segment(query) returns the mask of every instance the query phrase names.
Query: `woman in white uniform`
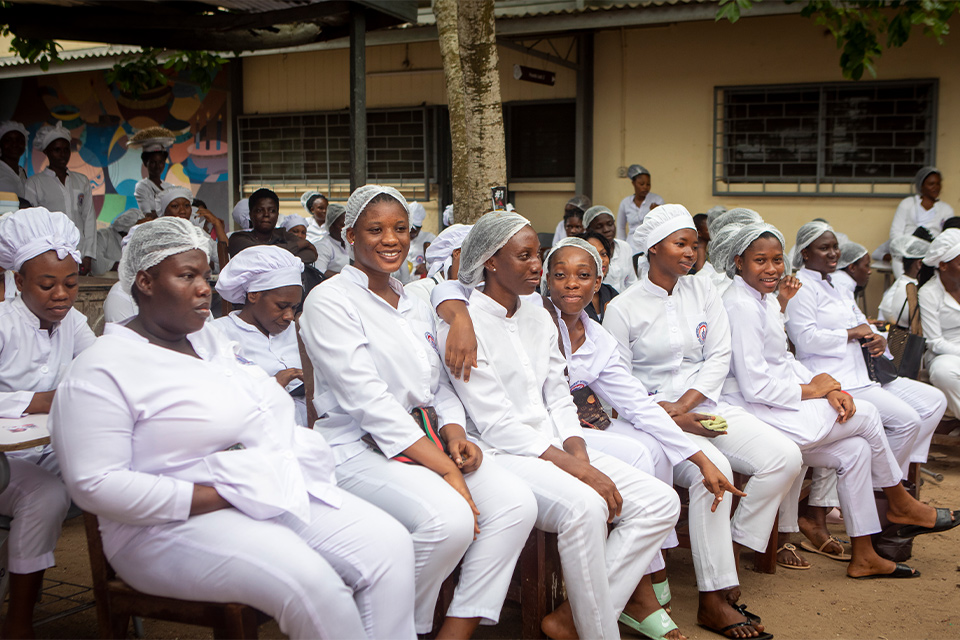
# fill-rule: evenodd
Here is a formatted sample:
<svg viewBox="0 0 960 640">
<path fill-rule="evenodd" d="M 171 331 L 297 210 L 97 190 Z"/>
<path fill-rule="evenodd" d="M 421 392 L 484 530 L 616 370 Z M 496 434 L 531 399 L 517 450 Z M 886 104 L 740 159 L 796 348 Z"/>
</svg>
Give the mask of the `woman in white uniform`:
<svg viewBox="0 0 960 640">
<path fill-rule="evenodd" d="M 565 203 L 564 214 L 561 220 L 557 225 L 554 236 L 552 246 L 557 245 L 562 239 L 582 234 L 584 232 L 583 217 L 584 212 L 592 206 L 590 198 L 585 195 L 576 195 Z"/>
<path fill-rule="evenodd" d="M 558 548 L 569 600 L 543 619 L 540 627 L 549 638 L 619 638 L 617 621 L 624 609 L 635 620 L 643 620 L 660 609 L 651 590 L 646 610 L 629 600 L 675 524 L 679 514 L 679 501 L 672 488 L 614 458 L 587 447 L 563 372 L 565 363 L 558 347 L 558 330 L 538 299 L 520 298 L 534 293 L 541 276 L 540 241 L 530 222 L 518 214 L 498 211 L 486 214 L 476 223 L 462 246 L 459 282 L 468 287 L 484 284 L 469 297 L 469 313 L 477 341 L 476 366 L 468 381 L 452 381 L 468 412 L 468 432 L 478 440 L 486 455 L 522 478 L 531 487 L 537 503 L 536 527 L 558 534 Z M 442 323 L 439 337 L 443 350 L 452 329 Z M 608 537 L 608 522 L 615 525 Z"/>
<path fill-rule="evenodd" d="M 222 221 L 209 210 L 200 207 L 194 215 L 192 204 L 194 194 L 187 188 L 174 186 L 161 191 L 157 197 L 157 203 L 155 208 L 159 216 L 180 218 L 189 221 L 193 224 L 195 218 L 203 225 L 211 227 L 216 237 L 216 241 L 207 234 L 208 245 L 207 251 L 211 258 L 211 268 L 216 267 L 221 261 L 219 256 L 226 255 L 227 241 L 227 235 Z M 205 231 L 201 226 L 195 224 L 201 231 Z"/>
<path fill-rule="evenodd" d="M 136 183 L 134 191 L 134 196 L 142 213 L 151 219 L 160 216 L 163 212 L 155 209 L 160 191 L 177 186 L 162 179 L 169 156 L 169 150 L 175 142 L 176 134 L 163 127 L 151 127 L 139 131 L 130 138 L 127 143 L 127 148 L 141 148 L 141 162 L 147 172 L 147 176 Z"/>
<path fill-rule="evenodd" d="M 942 182 L 941 172 L 935 167 L 927 166 L 920 169 L 914 179 L 915 195 L 903 199 L 897 207 L 890 229 L 889 239 L 892 241 L 899 236 L 911 234 L 919 226 L 925 227 L 934 237 L 941 232 L 945 220 L 955 215 L 951 206 L 940 201 Z"/>
<path fill-rule="evenodd" d="M 238 355 L 254 363 L 272 376 L 293 397 L 296 410 L 296 424 L 308 427 L 301 361 L 294 320 L 294 313 L 303 296 L 301 275 L 304 269 L 303 262 L 286 250 L 275 246 L 254 246 L 240 251 L 220 273 L 216 287 L 222 298 L 230 303 L 242 305 L 242 309 L 233 311 L 228 315 L 213 321 L 213 325 L 239 345 Z"/>
<path fill-rule="evenodd" d="M 75 356 L 94 343 L 95 338 L 84 316 L 72 306 L 78 294 L 79 234 L 74 224 L 64 214 L 31 207 L 0 218 L 0 267 L 15 273 L 16 287 L 21 290 L 21 296 L 0 304 L 0 418 L 19 418 L 23 415 L 48 413 L 63 374 Z M 70 502 L 66 489 L 59 478 L 59 467 L 52 447 L 47 446 L 7 454 L 10 470 L 10 483 L 0 495 L 0 514 L 12 517 L 8 546 L 10 578 L 10 602 L 2 631 L 5 638 L 33 638 L 32 618 L 45 570 L 54 565 L 54 551 Z"/>
<path fill-rule="evenodd" d="M 618 209 L 616 224 L 616 237 L 631 245 L 631 255 L 640 251 L 633 238 L 635 231 L 639 228 L 647 214 L 653 209 L 665 202 L 661 196 L 651 192 L 651 176 L 649 171 L 641 165 L 635 164 L 628 167 L 627 176 L 630 180 L 635 192 L 622 200 Z"/>
<path fill-rule="evenodd" d="M 882 321 L 898 325 L 904 328 L 909 328 L 910 320 L 906 289 L 909 283 L 919 287 L 917 278 L 922 265 L 922 260 L 930 246 L 930 242 L 911 235 L 899 237 L 890 242 L 890 250 L 893 262 L 901 264 L 903 272 L 884 293 L 879 307 L 878 318 Z"/>
<path fill-rule="evenodd" d="M 734 638 L 773 637 L 753 627 L 751 621 L 728 603 L 726 592 L 739 586 L 729 525 L 731 500 L 723 501 L 724 491 L 743 497 L 727 478 L 733 473 L 724 457 L 719 458 L 726 468 L 721 470 L 683 432 L 674 420 L 657 404 L 620 356 L 618 343 L 600 324 L 590 319 L 585 311 L 599 285 L 602 262 L 594 247 L 579 238 L 568 238 L 552 249 L 545 262 L 545 290 L 549 290 L 550 306 L 557 319 L 568 371 L 567 378 L 575 399 L 585 386 L 620 414 L 604 429 L 583 429 L 587 445 L 641 468 L 629 458 L 648 458 L 657 477 L 670 486 L 675 480 L 690 492 L 689 527 L 694 563 L 699 589 L 698 623 L 723 634 L 737 628 Z M 623 437 L 627 437 L 643 450 L 637 453 L 623 444 Z"/>
<path fill-rule="evenodd" d="M 280 222 L 279 226 L 288 232 L 304 240 L 307 240 L 308 219 L 298 214 L 294 213 L 285 216 Z"/>
<path fill-rule="evenodd" d="M 453 224 L 443 230 L 428 247 L 425 254 L 428 271 L 426 278 L 415 280 L 404 285 L 406 293 L 418 297 L 430 305 L 430 295 L 434 287 L 445 280 L 456 280 L 458 276 L 461 246 L 473 225 Z"/>
<path fill-rule="evenodd" d="M 25 151 L 28 134 L 27 130 L 21 123 L 13 121 L 5 121 L 0 124 L 0 192 L 14 193 L 18 198 L 25 198 L 25 185 L 27 178 L 25 170 L 20 164 L 20 160 Z"/>
<path fill-rule="evenodd" d="M 25 199 L 35 206 L 65 213 L 80 231 L 81 275 L 88 273 L 97 254 L 96 215 L 93 205 L 93 197 L 89 178 L 82 174 L 68 170 L 72 139 L 70 133 L 59 120 L 55 126 L 43 125 L 34 137 L 34 147 L 44 152 L 48 159 L 48 166 L 42 171 L 28 178 L 25 187 Z"/>
<path fill-rule="evenodd" d="M 887 519 L 903 525 L 898 534 L 904 537 L 953 528 L 955 516 L 945 509 L 936 510 L 915 500 L 902 486 L 900 468 L 885 438 L 878 412 L 869 402 L 856 402 L 830 374 L 814 374 L 790 355 L 781 322 L 779 306 L 774 297 L 784 273 L 782 234 L 769 224 L 755 223 L 740 229 L 727 273 L 734 275 L 734 283 L 723 298 L 729 314 L 738 320 L 732 327 L 733 358 L 729 376 L 724 387 L 724 398 L 746 408 L 782 432 L 801 447 L 805 464 L 838 470 L 839 492 L 846 529 L 852 540 L 852 555 L 846 574 L 853 578 L 911 578 L 920 575 L 915 570 L 879 557 L 874 550 L 869 536 L 881 530 L 873 496 L 873 487 L 882 488 L 889 502 Z M 802 480 L 801 475 L 781 511 L 781 533 L 795 528 L 796 503 Z"/>
<path fill-rule="evenodd" d="M 346 210 L 343 206 L 333 202 L 327 207 L 324 225 L 327 232 L 315 245 L 318 256 L 314 266 L 323 274 L 324 278 L 329 278 L 339 273 L 345 266 L 349 265 L 352 259 L 352 247 L 346 243 L 342 236 Z"/>
<path fill-rule="evenodd" d="M 960 417 L 960 229 L 947 229 L 933 241 L 923 260 L 924 270 L 921 274 L 919 295 L 920 317 L 927 348 L 926 359 L 931 382 L 946 395 L 952 415 Z"/>
<path fill-rule="evenodd" d="M 621 355 L 635 376 L 703 452 L 721 469 L 726 468 L 752 476 L 744 490 L 747 496 L 740 501 L 730 525 L 737 558 L 743 546 L 762 553 L 767 547 L 779 505 L 789 491 L 801 468 L 800 451 L 790 440 L 743 409 L 720 400 L 721 389 L 730 367 L 731 350 L 729 320 L 718 295 L 710 282 L 687 274 L 696 259 L 697 233 L 691 216 L 683 206 L 666 204 L 651 212 L 637 231 L 641 249 L 648 254 L 649 270 L 638 284 L 614 299 L 608 307 L 603 325 L 618 341 Z M 722 435 L 701 426 L 702 415 L 723 417 L 730 429 Z M 716 583 L 736 583 L 736 564 L 732 564 Z"/>
<path fill-rule="evenodd" d="M 343 217 L 346 238 L 354 248 L 355 266 L 345 266 L 338 277 L 323 282 L 308 294 L 301 320 L 301 333 L 315 369 L 315 407 L 320 418 L 314 426 L 332 446 L 339 486 L 373 503 L 397 518 L 412 533 L 416 563 L 416 632 L 430 633 L 440 585 L 462 559 L 460 578 L 438 638 L 469 638 L 479 623 L 496 624 L 517 559 L 533 525 L 537 505 L 525 484 L 490 459 L 485 459 L 476 444 L 466 439 L 464 409 L 449 383 L 437 352 L 433 311 L 419 299 L 406 295 L 400 282 L 390 276 L 404 263 L 409 246 L 409 216 L 403 195 L 391 187 L 365 185 L 352 193 Z M 418 427 L 416 415 L 420 415 L 425 428 Z"/>
<path fill-rule="evenodd" d="M 324 224 L 329 203 L 326 196 L 316 191 L 307 191 L 301 197 L 300 201 L 307 213 L 307 232 L 306 239 L 316 247 L 322 237 L 327 234 L 327 230 Z"/>
<path fill-rule="evenodd" d="M 413 638 L 412 603 L 413 554 L 409 536 L 397 522 L 377 508 L 336 488 L 331 450 L 319 434 L 296 426 L 291 397 L 260 368 L 237 356 L 236 345 L 206 323 L 211 297 L 206 236 L 186 220 L 164 218 L 152 222 L 132 238 L 121 264 L 120 277 L 139 302 L 140 313 L 124 325 L 107 325 L 104 336 L 77 361 L 55 397 L 51 418 L 53 440 L 62 455 L 63 477 L 76 504 L 98 516 L 106 557 L 123 580 L 142 592 L 181 599 L 248 604 L 276 618 L 283 633 L 293 638 Z"/>
<path fill-rule="evenodd" d="M 612 253 L 607 274 L 603 281 L 622 293 L 632 284 L 637 281 L 637 273 L 633 261 L 634 250 L 626 241 L 616 237 L 615 220 L 613 214 L 608 208 L 601 206 L 595 206 L 588 209 L 583 215 L 583 226 L 585 230 L 602 234 L 612 245 Z"/>
</svg>

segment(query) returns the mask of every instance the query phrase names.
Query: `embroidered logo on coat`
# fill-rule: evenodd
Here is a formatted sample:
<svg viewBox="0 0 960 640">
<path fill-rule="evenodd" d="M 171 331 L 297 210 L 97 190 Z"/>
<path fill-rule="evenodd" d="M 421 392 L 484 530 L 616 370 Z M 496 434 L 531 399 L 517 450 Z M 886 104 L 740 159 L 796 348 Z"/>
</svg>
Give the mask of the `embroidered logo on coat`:
<svg viewBox="0 0 960 640">
<path fill-rule="evenodd" d="M 77 200 L 78 208 L 82 209 L 84 201 L 85 194 L 80 193 L 82 194 L 78 194 Z"/>
<path fill-rule="evenodd" d="M 577 391 L 586 387 L 587 383 L 584 381 L 578 381 L 570 384 L 570 391 L 572 392 Z"/>
<path fill-rule="evenodd" d="M 241 364 L 246 365 L 254 365 L 255 363 L 237 354 L 236 353 L 235 357 L 237 361 Z"/>
<path fill-rule="evenodd" d="M 434 336 L 429 332 L 425 332 L 425 338 L 426 340 L 437 354 L 439 357 L 440 353 L 439 350 L 438 345 Z"/>
<path fill-rule="evenodd" d="M 706 322 L 701 322 L 696 329 L 696 334 L 699 341 L 702 346 L 704 344 L 707 336 L 707 332 L 708 326 Z"/>
</svg>

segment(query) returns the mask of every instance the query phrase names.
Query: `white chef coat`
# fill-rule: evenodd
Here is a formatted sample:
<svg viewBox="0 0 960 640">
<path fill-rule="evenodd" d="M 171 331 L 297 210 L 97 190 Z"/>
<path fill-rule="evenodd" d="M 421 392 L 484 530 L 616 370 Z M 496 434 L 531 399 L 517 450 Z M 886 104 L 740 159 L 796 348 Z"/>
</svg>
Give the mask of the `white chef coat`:
<svg viewBox="0 0 960 640">
<path fill-rule="evenodd" d="M 187 336 L 199 359 L 159 347 L 122 325 L 109 323 L 100 339 L 79 358 L 59 386 L 50 418 L 52 441 L 59 452 L 63 478 L 78 506 L 98 514 L 108 559 L 147 526 L 188 520 L 195 484 L 212 486 L 234 507 L 258 521 L 289 513 L 304 523 L 309 521 L 310 496 L 337 508 L 342 498 L 334 479 L 334 463 L 329 447 L 319 435 L 295 425 L 293 404 L 288 394 L 260 368 L 235 354 L 237 345 L 209 326 Z"/>
<path fill-rule="evenodd" d="M 100 276 L 112 270 L 114 264 L 119 262 L 122 254 L 122 238 L 119 233 L 110 227 L 97 230 L 97 255 L 91 270 L 93 276 Z"/>
<path fill-rule="evenodd" d="M 716 291 L 709 281 L 691 276 L 680 277 L 671 295 L 645 277 L 638 284 L 613 299 L 607 307 L 603 325 L 619 343 L 621 357 L 631 366 L 633 375 L 643 383 L 656 400 L 674 402 L 690 389 L 695 389 L 705 396 L 707 405 L 717 402 L 730 366 L 730 330 L 726 312 Z"/>
<path fill-rule="evenodd" d="M 65 213 L 80 231 L 81 238 L 78 249 L 83 257 L 96 258 L 97 252 L 97 217 L 93 207 L 93 196 L 89 178 L 83 174 L 69 171 L 65 183 L 61 183 L 54 172 L 48 167 L 41 172 L 28 178 L 25 187 L 25 199 L 35 206 L 44 207 L 51 211 L 57 211 Z"/>
<path fill-rule="evenodd" d="M 15 280 L 14 271 L 10 270 L 5 270 L 3 275 L 4 279 L 4 294 L 3 301 L 9 301 L 19 296 L 19 291 L 16 286 Z"/>
<path fill-rule="evenodd" d="M 944 288 L 937 272 L 933 277 L 919 289 L 919 299 L 921 323 L 928 351 L 928 358 L 943 355 L 960 356 L 960 304 Z"/>
<path fill-rule="evenodd" d="M 238 317 L 241 311 L 237 310 L 224 317 L 215 320 L 211 323 L 225 334 L 227 338 L 238 343 L 240 349 L 238 355 L 252 362 L 266 371 L 267 375 L 274 376 L 280 371 L 290 368 L 302 369 L 295 324 L 291 323 L 287 329 L 276 335 L 266 336 L 259 329 Z M 296 404 L 298 425 L 307 426 L 305 398 L 293 398 Z M 288 393 L 303 385 L 302 380 L 294 379 L 285 387 Z"/>
<path fill-rule="evenodd" d="M 659 205 L 666 203 L 662 197 L 654 193 L 649 192 L 639 207 L 634 203 L 634 193 L 624 198 L 619 205 L 617 216 L 617 230 L 616 237 L 630 242 L 632 247 L 632 236 L 654 204 Z M 631 252 L 636 254 L 636 248 Z"/>
<path fill-rule="evenodd" d="M 869 378 L 860 343 L 855 340 L 848 340 L 847 330 L 867 322 L 850 294 L 847 274 L 839 272 L 830 275 L 831 281 L 826 280 L 817 272 L 803 267 L 796 274 L 803 284 L 787 305 L 786 331 L 796 350 L 796 359 L 810 371 L 827 373 L 837 380 L 845 390 L 857 389 L 877 384 Z M 832 286 L 830 282 L 835 278 L 839 281 L 837 286 Z"/>
<path fill-rule="evenodd" d="M 18 167 L 18 171 L 14 171 L 4 162 L 0 161 L 0 192 L 7 192 L 16 194 L 20 198 L 25 198 L 25 186 L 27 179 L 26 173 L 23 167 Z"/>
<path fill-rule="evenodd" d="M 618 343 L 608 331 L 582 311 L 580 317 L 585 329 L 585 341 L 573 354 L 567 325 L 561 320 L 559 324 L 561 336 L 567 356 L 568 376 L 571 392 L 580 386 L 587 385 L 603 400 L 617 411 L 619 419 L 629 422 L 638 430 L 651 434 L 660 444 L 672 467 L 702 450 L 691 442 L 671 417 L 655 402 L 641 382 L 632 375 L 629 368 L 620 356 Z"/>
<path fill-rule="evenodd" d="M 105 323 L 106 322 L 118 323 L 137 315 L 139 310 L 137 305 L 129 291 L 123 289 L 119 281 L 111 286 L 103 305 Z"/>
<path fill-rule="evenodd" d="M 552 445 L 561 449 L 565 440 L 571 437 L 582 437 L 582 431 L 564 373 L 566 362 L 557 348 L 558 335 L 556 326 L 537 299 L 528 297 L 522 299 L 516 312 L 509 319 L 503 306 L 476 289 L 470 297 L 470 310 L 478 345 L 477 355 L 478 367 L 472 371 L 468 389 L 470 398 L 463 398 L 471 416 L 486 416 L 484 424 L 477 424 L 472 418 L 468 419 L 468 433 L 479 440 L 483 448 L 523 456 L 538 457 Z M 445 343 L 448 326 L 441 323 L 441 343 Z"/>
<path fill-rule="evenodd" d="M 428 304 L 431 304 L 431 293 L 436 286 L 446 280 L 444 269 L 442 269 L 432 276 L 415 280 L 404 285 L 404 289 L 408 295 L 412 295 L 422 300 Z"/>
<path fill-rule="evenodd" d="M 906 289 L 908 284 L 918 285 L 917 279 L 901 274 L 884 293 L 879 308 L 878 316 L 881 321 L 888 322 L 899 325 L 904 328 L 908 327 L 910 321 L 909 316 L 910 310 L 907 301 Z"/>
<path fill-rule="evenodd" d="M 706 261 L 701 269 L 694 275 L 708 280 L 712 282 L 717 291 L 718 295 L 722 297 L 733 281 L 723 273 L 718 272 L 710 262 Z"/>
<path fill-rule="evenodd" d="M 369 290 L 367 275 L 355 268 L 347 265 L 338 277 L 324 281 L 307 295 L 300 322 L 301 334 L 314 365 L 315 390 L 314 405 L 320 418 L 314 426 L 332 446 L 338 464 L 369 449 L 360 437 L 369 432 L 386 457 L 395 457 L 424 436 L 409 414 L 416 407 L 434 406 L 441 425 L 465 423 L 463 408 L 447 377 L 437 346 L 434 316 L 431 308 L 415 297 L 406 295 L 400 282 L 391 278 L 390 285 L 401 296 L 397 309 Z"/>
<path fill-rule="evenodd" d="M 890 230 L 890 239 L 892 240 L 903 235 L 909 235 L 919 226 L 925 227 L 935 236 L 941 232 L 945 220 L 955 215 L 951 206 L 941 201 L 935 202 L 932 209 L 927 210 L 921 205 L 921 195 L 915 195 L 903 199 L 898 206 L 893 218 Z"/>
<path fill-rule="evenodd" d="M 610 260 L 607 274 L 602 281 L 611 286 L 621 293 L 625 291 L 632 284 L 637 281 L 637 275 L 634 269 L 632 257 L 635 252 L 631 246 L 625 241 L 615 237 L 614 241 L 615 245 L 614 254 Z"/>
<path fill-rule="evenodd" d="M 414 275 L 414 270 L 420 265 L 425 265 L 425 251 L 424 244 L 431 243 L 437 238 L 434 234 L 421 230 L 416 239 L 412 240 L 410 246 L 406 260 L 397 273 L 401 282 L 405 284 L 422 278 Z"/>
<path fill-rule="evenodd" d="M 0 417 L 17 418 L 23 414 L 35 393 L 57 389 L 61 378 L 74 357 L 94 343 L 95 337 L 84 315 L 75 309 L 71 309 L 65 318 L 49 332 L 40 328 L 40 320 L 27 308 L 22 298 L 18 297 L 11 301 L 0 303 Z"/>
<path fill-rule="evenodd" d="M 318 257 L 314 265 L 322 274 L 328 271 L 340 272 L 352 261 L 352 245 L 341 246 L 340 242 L 327 235 L 314 244 L 315 248 L 317 249 Z"/>
<path fill-rule="evenodd" d="M 317 247 L 321 239 L 329 235 L 328 231 L 324 226 L 317 223 L 315 218 L 310 214 L 306 219 L 307 241 Z"/>
<path fill-rule="evenodd" d="M 157 216 L 163 216 L 163 211 L 156 211 L 158 194 L 163 190 L 178 186 L 163 180 L 162 179 L 160 188 L 148 178 L 143 178 L 135 185 L 134 195 L 139 209 L 145 214 L 155 212 Z"/>
</svg>

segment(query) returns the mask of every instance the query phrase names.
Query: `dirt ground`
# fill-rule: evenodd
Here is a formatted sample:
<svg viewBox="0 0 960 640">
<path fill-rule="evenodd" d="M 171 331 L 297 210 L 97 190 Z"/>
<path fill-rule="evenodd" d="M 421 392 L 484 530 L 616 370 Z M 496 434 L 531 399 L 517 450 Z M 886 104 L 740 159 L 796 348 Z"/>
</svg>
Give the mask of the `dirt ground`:
<svg viewBox="0 0 960 640">
<path fill-rule="evenodd" d="M 960 639 L 960 529 L 950 533 L 918 536 L 910 564 L 923 574 L 918 580 L 854 581 L 845 577 L 844 564 L 810 554 L 804 555 L 814 567 L 807 571 L 780 570 L 774 575 L 757 574 L 745 566 L 741 568 L 742 601 L 754 612 L 762 616 L 768 630 L 780 639 L 861 639 L 868 640 Z M 673 617 L 690 640 L 720 637 L 696 626 L 696 588 L 689 550 L 672 551 L 668 561 L 673 593 Z M 66 523 L 57 553 L 58 565 L 46 574 L 51 579 L 82 586 L 78 588 L 68 586 L 50 587 L 62 595 L 91 584 L 82 520 L 78 518 Z M 927 468 L 944 475 L 942 484 L 926 478 L 920 498 L 935 506 L 960 508 L 960 447 L 934 446 Z M 96 614 L 93 608 L 36 627 L 40 638 L 97 638 Z M 209 629 L 144 620 L 145 638 L 211 638 Z M 519 611 L 508 603 L 499 626 L 479 630 L 478 638 L 511 638 L 519 636 Z M 36 613 L 38 621 L 67 606 L 52 601 L 48 595 Z M 283 638 L 275 621 L 261 627 L 260 638 Z M 75 596 L 80 602 L 92 602 L 91 591 Z M 750 554 L 745 554 L 742 564 L 752 564 Z M 842 527 L 834 527 L 834 533 L 844 538 Z"/>
</svg>

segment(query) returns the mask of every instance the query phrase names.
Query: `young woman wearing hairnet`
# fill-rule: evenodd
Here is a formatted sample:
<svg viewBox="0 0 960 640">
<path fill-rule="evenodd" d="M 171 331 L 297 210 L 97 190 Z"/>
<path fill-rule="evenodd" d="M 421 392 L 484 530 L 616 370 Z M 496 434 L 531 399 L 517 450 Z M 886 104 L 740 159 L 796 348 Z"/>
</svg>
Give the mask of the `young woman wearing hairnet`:
<svg viewBox="0 0 960 640">
<path fill-rule="evenodd" d="M 935 236 L 942 230 L 944 221 L 954 215 L 952 207 L 940 200 L 942 180 L 941 172 L 936 167 L 926 166 L 920 169 L 914 179 L 915 195 L 903 199 L 898 206 L 891 223 L 889 238 L 891 242 L 898 237 L 911 233 L 918 227 L 922 226 Z"/>
<path fill-rule="evenodd" d="M 947 229 L 932 242 L 923 259 L 924 268 L 918 279 L 920 286 L 919 294 L 920 316 L 924 336 L 927 341 L 927 362 L 931 383 L 945 393 L 953 416 L 960 416 L 960 229 Z"/>
<path fill-rule="evenodd" d="M 408 205 L 397 189 L 367 184 L 350 195 L 344 217 L 345 238 L 353 246 L 354 266 L 345 266 L 338 276 L 319 285 L 306 297 L 300 332 L 315 368 L 315 407 L 320 418 L 314 426 L 333 447 L 340 487 L 376 504 L 399 520 L 413 536 L 416 565 L 415 621 L 418 634 L 430 633 L 440 585 L 462 559 L 460 578 L 438 638 L 468 638 L 479 623 L 496 624 L 520 552 L 534 523 L 535 501 L 526 486 L 466 438 L 464 412 L 439 359 L 432 308 L 408 294 L 392 275 L 405 260 L 410 241 Z"/>
<path fill-rule="evenodd" d="M 60 379 L 74 357 L 94 343 L 95 338 L 84 316 L 72 306 L 78 294 L 79 232 L 64 213 L 50 212 L 43 208 L 29 208 L 0 218 L 0 266 L 15 273 L 15 285 L 22 294 L 11 301 L 0 303 L 0 418 L 19 418 L 26 414 L 46 414 L 59 388 Z M 4 638 L 33 638 L 32 618 L 45 570 L 54 565 L 54 551 L 70 501 L 59 475 L 58 459 L 51 446 L 7 453 L 10 470 L 10 483 L 0 494 L 0 514 L 12 517 L 9 541 L 10 601 L 2 630 Z"/>
<path fill-rule="evenodd" d="M 866 347 L 871 356 L 881 356 L 886 348 L 885 337 L 874 331 L 851 297 L 833 282 L 841 255 L 837 237 L 828 223 L 814 221 L 801 226 L 798 232 L 793 266 L 800 269 L 795 275 L 803 285 L 788 303 L 786 309 L 786 332 L 796 350 L 796 359 L 809 370 L 830 374 L 854 399 L 867 401 L 878 410 L 891 449 L 905 478 L 911 462 L 925 462 L 933 432 L 946 409 L 946 399 L 940 391 L 929 385 L 905 378 L 898 378 L 881 386 L 869 377 L 862 347 Z M 836 505 L 835 473 L 817 477 L 811 493 L 815 494 L 814 505 L 800 521 L 801 530 L 816 549 L 831 556 L 843 556 L 843 548 L 835 541 L 831 541 L 825 525 L 825 507 Z"/>
<path fill-rule="evenodd" d="M 649 268 L 638 283 L 609 304 L 603 325 L 618 341 L 621 355 L 635 376 L 689 437 L 726 475 L 735 470 L 752 476 L 730 524 L 706 530 L 690 539 L 697 558 L 704 560 L 697 575 L 702 597 L 718 598 L 728 591 L 733 602 L 738 591 L 737 559 L 743 547 L 763 552 L 767 547 L 778 508 L 800 470 L 800 451 L 791 441 L 749 413 L 720 400 L 720 392 L 730 366 L 731 354 L 729 320 L 715 289 L 709 280 L 687 275 L 696 259 L 697 234 L 692 217 L 682 205 L 664 204 L 649 213 L 635 234 L 639 245 L 647 254 Z M 743 615 L 715 603 L 713 609 L 726 624 L 716 624 L 715 630 L 743 621 Z M 725 419 L 729 429 L 721 432 L 707 429 L 701 422 L 711 416 Z M 690 483 L 684 472 L 693 470 L 678 467 L 674 472 L 675 482 Z"/>
<path fill-rule="evenodd" d="M 211 296 L 206 235 L 187 221 L 167 216 L 144 225 L 132 238 L 121 262 L 120 277 L 140 305 L 138 315 L 124 324 L 107 324 L 104 335 L 76 362 L 55 396 L 51 417 L 53 442 L 62 455 L 63 478 L 76 504 L 98 516 L 106 556 L 120 577 L 138 591 L 178 599 L 244 603 L 276 618 L 282 632 L 293 638 L 414 637 L 412 616 L 413 550 L 406 531 L 384 512 L 335 486 L 333 454 L 321 435 L 295 425 L 291 396 L 260 368 L 237 355 L 236 345 L 207 323 Z"/>
<path fill-rule="evenodd" d="M 906 288 L 911 283 L 918 287 L 918 276 L 927 251 L 930 246 L 930 242 L 911 235 L 899 237 L 890 242 L 890 250 L 893 263 L 900 262 L 903 272 L 884 293 L 879 306 L 878 317 L 881 321 L 899 325 L 904 328 L 909 328 L 910 322 Z"/>
<path fill-rule="evenodd" d="M 590 198 L 585 195 L 576 195 L 565 204 L 564 213 L 562 219 L 558 222 L 553 239 L 553 245 L 558 244 L 562 239 L 583 233 L 584 229 L 582 221 L 584 212 L 592 206 Z"/>
<path fill-rule="evenodd" d="M 307 231 L 306 239 L 316 247 L 323 236 L 327 234 L 327 229 L 325 225 L 326 216 L 329 202 L 325 195 L 315 191 L 307 191 L 301 197 L 300 201 L 307 213 L 306 223 Z"/>
<path fill-rule="evenodd" d="M 634 189 L 634 193 L 624 198 L 619 205 L 616 223 L 616 237 L 631 245 L 631 255 L 641 252 L 633 238 L 635 231 L 639 228 L 647 214 L 653 209 L 665 202 L 661 196 L 651 192 L 651 173 L 641 165 L 635 164 L 628 168 L 627 175 Z"/>
<path fill-rule="evenodd" d="M 761 222 L 740 227 L 724 269 L 735 281 L 722 299 L 730 316 L 738 319 L 732 327 L 733 360 L 724 388 L 724 398 L 751 411 L 790 438 L 802 449 L 804 464 L 839 471 L 839 497 L 852 547 L 846 574 L 853 578 L 911 578 L 920 575 L 914 569 L 879 557 L 873 547 L 870 536 L 881 529 L 872 493 L 875 487 L 882 488 L 889 502 L 887 519 L 902 526 L 897 535 L 905 537 L 952 528 L 954 515 L 945 509 L 936 510 L 913 499 L 900 482 L 902 473 L 885 437 L 878 412 L 870 402 L 855 401 L 832 376 L 804 366 L 789 353 L 780 317 L 781 303 L 774 298 L 779 287 L 782 297 L 795 297 L 810 285 L 784 281 L 783 238 L 777 229 Z M 803 475 L 799 476 L 781 511 L 781 542 L 786 543 L 786 532 L 796 529 L 796 507 Z"/>
<path fill-rule="evenodd" d="M 343 232 L 346 210 L 341 204 L 333 203 L 327 207 L 324 225 L 326 234 L 315 244 L 318 256 L 314 264 L 318 271 L 322 273 L 325 278 L 329 278 L 339 273 L 345 266 L 349 265 L 352 259 L 352 247 L 348 244 L 343 236 Z"/>
<path fill-rule="evenodd" d="M 622 293 L 632 284 L 637 281 L 637 271 L 634 267 L 633 258 L 635 251 L 626 241 L 615 237 L 616 232 L 613 214 L 608 208 L 601 206 L 595 206 L 588 209 L 583 216 L 583 228 L 588 232 L 595 232 L 605 236 L 612 246 L 612 255 L 609 256 L 610 262 L 607 273 L 603 281 Z"/>
<path fill-rule="evenodd" d="M 770 637 L 759 624 L 731 607 L 724 592 L 711 588 L 708 566 L 718 559 L 703 557 L 707 537 L 715 536 L 718 526 L 729 530 L 731 500 L 723 501 L 724 491 L 743 497 L 727 478 L 648 393 L 643 384 L 631 375 L 629 366 L 621 358 L 618 342 L 600 324 L 589 319 L 585 311 L 600 283 L 602 262 L 594 247 L 580 239 L 568 238 L 552 249 L 545 263 L 543 289 L 549 292 L 548 310 L 556 315 L 567 363 L 568 378 L 572 393 L 585 385 L 620 414 L 603 430 L 584 428 L 586 444 L 655 475 L 668 485 L 674 484 L 674 466 L 678 482 L 690 491 L 690 526 L 695 568 L 701 590 L 698 622 L 706 627 L 730 632 L 732 637 Z M 652 626 L 649 619 L 639 622 L 625 613 L 620 620 L 650 637 L 662 637 L 666 629 Z M 657 591 L 651 590 L 651 594 L 669 603 L 670 595 L 664 592 L 665 583 L 661 582 Z M 664 569 L 662 558 L 657 557 L 650 573 Z M 726 535 L 726 545 L 719 553 L 733 555 L 732 545 Z M 671 536 L 666 546 L 677 546 L 676 536 Z"/>
<path fill-rule="evenodd" d="M 672 488 L 614 458 L 587 447 L 564 374 L 565 362 L 559 349 L 557 328 L 538 297 L 531 298 L 541 277 L 538 237 L 528 220 L 513 212 L 486 213 L 472 228 L 462 248 L 458 282 L 439 285 L 431 296 L 435 302 L 453 304 L 461 314 L 469 292 L 463 288 L 484 285 L 470 293 L 466 321 L 478 344 L 470 380 L 453 380 L 469 416 L 468 429 L 487 454 L 529 484 L 537 501 L 536 527 L 558 534 L 558 547 L 569 600 L 542 621 L 541 628 L 548 637 L 619 638 L 617 620 L 677 521 L 679 502 Z M 443 350 L 457 331 L 443 323 L 440 330 Z M 640 621 L 659 610 L 631 608 L 628 615 Z M 616 524 L 608 536 L 607 522 Z M 676 630 L 667 632 L 671 638 L 680 636 Z"/>
</svg>

